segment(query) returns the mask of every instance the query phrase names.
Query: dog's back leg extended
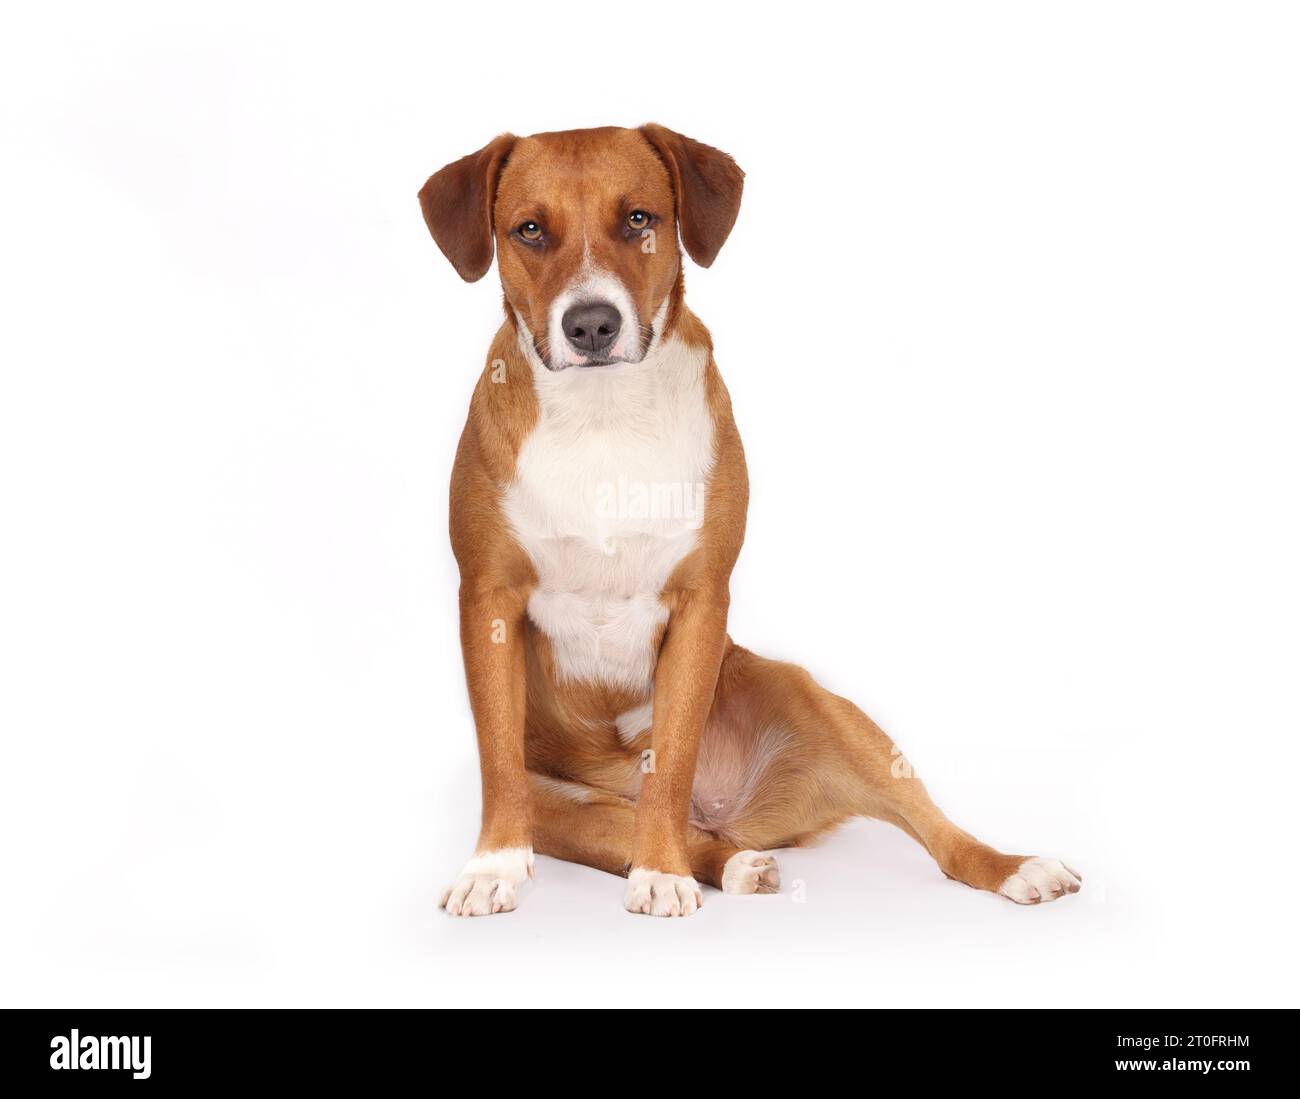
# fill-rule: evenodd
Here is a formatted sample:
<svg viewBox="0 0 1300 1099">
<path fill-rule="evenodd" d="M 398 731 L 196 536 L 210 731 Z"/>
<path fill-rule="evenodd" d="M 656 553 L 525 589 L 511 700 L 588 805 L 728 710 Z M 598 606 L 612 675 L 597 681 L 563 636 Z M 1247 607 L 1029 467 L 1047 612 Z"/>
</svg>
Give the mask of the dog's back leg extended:
<svg viewBox="0 0 1300 1099">
<path fill-rule="evenodd" d="M 890 738 L 854 704 L 824 689 L 801 667 L 765 659 L 733 645 L 724 660 L 712 714 L 702 747 L 696 783 L 705 793 L 717 773 L 728 769 L 718 761 L 729 751 L 751 760 L 732 811 L 720 806 L 721 829 L 738 844 L 762 850 L 806 843 L 850 817 L 867 816 L 894 823 L 924 846 L 948 877 L 1029 905 L 1079 891 L 1081 878 L 1058 861 L 1001 853 L 955 826 L 938 808 Z"/>
</svg>

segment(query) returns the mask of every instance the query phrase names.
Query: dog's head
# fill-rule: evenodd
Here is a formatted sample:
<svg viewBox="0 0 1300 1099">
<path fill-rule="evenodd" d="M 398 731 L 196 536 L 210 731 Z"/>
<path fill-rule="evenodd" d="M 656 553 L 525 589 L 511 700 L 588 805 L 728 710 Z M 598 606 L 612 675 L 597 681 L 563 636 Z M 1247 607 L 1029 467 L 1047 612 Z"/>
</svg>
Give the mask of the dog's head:
<svg viewBox="0 0 1300 1099">
<path fill-rule="evenodd" d="M 709 267 L 729 234 L 739 209 L 744 174 L 727 154 L 652 123 L 638 129 L 606 128 L 547 133 L 521 138 L 503 134 L 477 152 L 444 167 L 429 179 L 418 195 L 427 225 L 438 246 L 465 281 L 477 281 L 490 269 L 495 246 L 506 302 L 543 364 L 551 370 L 641 362 L 662 330 L 682 264 L 677 236 L 695 263 Z"/>
</svg>

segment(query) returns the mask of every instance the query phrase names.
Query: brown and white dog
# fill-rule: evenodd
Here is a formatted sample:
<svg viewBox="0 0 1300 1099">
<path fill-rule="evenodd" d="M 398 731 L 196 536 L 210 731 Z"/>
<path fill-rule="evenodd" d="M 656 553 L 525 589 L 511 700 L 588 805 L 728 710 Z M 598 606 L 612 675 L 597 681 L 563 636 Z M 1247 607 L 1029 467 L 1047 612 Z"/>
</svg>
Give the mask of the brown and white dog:
<svg viewBox="0 0 1300 1099">
<path fill-rule="evenodd" d="M 537 852 L 626 876 L 625 908 L 662 917 L 691 914 L 702 904 L 701 881 L 729 893 L 776 893 L 779 873 L 769 850 L 806 843 L 851 816 L 889 820 L 922 844 L 947 876 L 1027 905 L 1077 892 L 1080 877 L 1060 861 L 998 852 L 956 827 L 938 810 L 885 734 L 853 704 L 828 692 L 799 667 L 762 658 L 734 644 L 727 634 L 729 577 L 744 537 L 748 489 L 743 450 L 706 328 L 684 304 L 681 246 L 699 266 L 709 267 L 733 228 L 744 176 L 730 155 L 654 124 L 635 129 L 609 128 L 501 137 L 432 175 L 419 194 L 425 221 L 438 246 L 465 281 L 481 279 L 498 256 L 506 313 L 474 393 L 451 479 L 451 539 L 460 570 L 461 641 L 482 767 L 482 822 L 477 848 L 442 903 L 452 915 L 480 915 L 513 910 Z"/>
</svg>

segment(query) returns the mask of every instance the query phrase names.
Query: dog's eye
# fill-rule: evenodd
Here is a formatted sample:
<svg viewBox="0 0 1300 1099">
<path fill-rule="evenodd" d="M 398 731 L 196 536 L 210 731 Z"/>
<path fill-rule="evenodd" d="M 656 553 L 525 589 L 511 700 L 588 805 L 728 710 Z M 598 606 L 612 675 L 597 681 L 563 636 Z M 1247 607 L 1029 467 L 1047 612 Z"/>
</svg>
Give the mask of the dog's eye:
<svg viewBox="0 0 1300 1099">
<path fill-rule="evenodd" d="M 543 235 L 541 227 L 536 221 L 530 220 L 521 224 L 516 231 L 520 237 L 527 241 L 534 242 L 540 241 Z"/>
<path fill-rule="evenodd" d="M 649 226 L 652 217 L 644 211 L 640 210 L 634 210 L 628 215 L 627 222 L 628 226 L 635 230 L 640 230 Z"/>
</svg>

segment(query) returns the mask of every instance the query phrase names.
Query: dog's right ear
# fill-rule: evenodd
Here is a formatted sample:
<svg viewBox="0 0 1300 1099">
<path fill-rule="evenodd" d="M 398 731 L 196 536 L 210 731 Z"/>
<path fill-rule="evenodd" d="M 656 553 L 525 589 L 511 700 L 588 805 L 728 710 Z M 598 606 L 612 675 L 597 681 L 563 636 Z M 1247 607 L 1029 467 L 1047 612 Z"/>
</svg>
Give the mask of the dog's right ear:
<svg viewBox="0 0 1300 1099">
<path fill-rule="evenodd" d="M 503 134 L 494 139 L 482 149 L 444 167 L 429 178 L 418 194 L 425 222 L 436 244 L 464 280 L 472 283 L 483 277 L 491 267 L 494 251 L 493 208 L 499 174 L 516 139 L 512 134 Z"/>
</svg>

